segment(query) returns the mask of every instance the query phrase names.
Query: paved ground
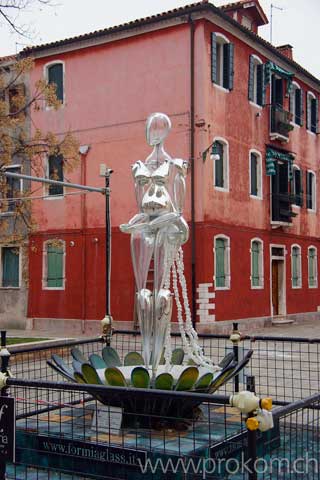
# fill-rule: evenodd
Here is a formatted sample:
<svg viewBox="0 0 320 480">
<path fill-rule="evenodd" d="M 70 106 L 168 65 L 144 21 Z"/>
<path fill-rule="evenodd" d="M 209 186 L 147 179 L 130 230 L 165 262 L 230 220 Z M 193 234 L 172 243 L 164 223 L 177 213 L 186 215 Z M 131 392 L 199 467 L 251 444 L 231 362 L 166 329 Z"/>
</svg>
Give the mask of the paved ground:
<svg viewBox="0 0 320 480">
<path fill-rule="evenodd" d="M 320 338 L 320 322 L 312 321 L 307 321 L 303 323 L 293 324 L 287 324 L 273 325 L 273 326 L 260 329 L 255 329 L 249 334 L 256 335 L 265 335 L 286 336 L 314 338 Z M 65 336 L 55 335 L 52 332 L 35 330 L 8 330 L 8 336 L 25 337 L 39 337 L 51 339 L 64 338 L 74 338 L 73 332 L 65 332 Z M 77 336 L 77 338 L 85 338 L 86 334 L 81 336 Z M 230 330 L 232 327 L 232 322 L 230 322 Z M 97 335 L 101 334 L 97 331 Z"/>
</svg>

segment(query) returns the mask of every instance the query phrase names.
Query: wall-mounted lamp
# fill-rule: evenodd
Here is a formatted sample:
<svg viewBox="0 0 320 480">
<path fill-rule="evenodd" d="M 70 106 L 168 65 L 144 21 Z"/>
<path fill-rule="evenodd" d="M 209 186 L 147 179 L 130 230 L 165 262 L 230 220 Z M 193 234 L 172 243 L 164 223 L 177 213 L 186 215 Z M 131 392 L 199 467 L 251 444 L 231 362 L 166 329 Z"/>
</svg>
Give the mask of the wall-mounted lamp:
<svg viewBox="0 0 320 480">
<path fill-rule="evenodd" d="M 70 246 L 73 247 L 75 246 L 75 242 L 74 241 L 70 241 Z"/>
<path fill-rule="evenodd" d="M 81 145 L 79 148 L 79 153 L 82 155 L 86 155 L 90 149 L 90 145 Z"/>
<path fill-rule="evenodd" d="M 210 159 L 213 160 L 219 160 L 220 158 L 216 142 L 214 141 L 202 154 L 202 158 L 204 163 L 206 160 L 207 155 L 211 149 L 210 155 Z"/>
<path fill-rule="evenodd" d="M 256 117 L 261 117 L 261 112 L 257 112 L 256 115 Z"/>
<path fill-rule="evenodd" d="M 97 238 L 95 238 L 91 241 L 96 244 L 99 242 L 99 239 Z"/>
</svg>

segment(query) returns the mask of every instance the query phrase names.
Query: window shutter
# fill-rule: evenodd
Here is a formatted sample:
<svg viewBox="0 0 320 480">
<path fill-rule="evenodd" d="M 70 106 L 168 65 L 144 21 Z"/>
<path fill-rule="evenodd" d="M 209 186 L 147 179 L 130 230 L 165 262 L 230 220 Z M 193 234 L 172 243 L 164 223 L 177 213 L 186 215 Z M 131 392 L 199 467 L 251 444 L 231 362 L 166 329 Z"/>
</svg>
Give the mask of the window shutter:
<svg viewBox="0 0 320 480">
<path fill-rule="evenodd" d="M 255 154 L 251 153 L 250 163 L 251 171 L 251 189 L 250 194 L 254 196 L 257 196 L 258 194 L 257 181 L 257 158 Z"/>
<path fill-rule="evenodd" d="M 316 133 L 318 132 L 319 114 L 319 99 L 317 98 L 315 99 L 314 100 L 314 133 Z"/>
<path fill-rule="evenodd" d="M 299 124 L 301 127 L 304 123 L 304 92 L 301 88 L 300 91 L 300 122 Z"/>
<path fill-rule="evenodd" d="M 225 243 L 226 243 L 224 239 L 218 238 L 217 240 L 216 238 L 215 251 L 216 266 L 215 285 L 217 287 L 224 287 L 226 286 L 225 263 L 225 253 L 226 247 Z"/>
<path fill-rule="evenodd" d="M 250 55 L 249 58 L 249 69 L 248 88 L 248 97 L 249 101 L 254 101 L 254 59 L 253 55 Z"/>
<path fill-rule="evenodd" d="M 265 102 L 265 98 L 264 81 L 264 65 L 257 65 L 257 101 L 258 105 L 263 106 Z"/>
<path fill-rule="evenodd" d="M 302 203 L 301 184 L 301 171 L 299 170 L 295 170 L 295 204 L 299 206 L 302 206 L 303 201 Z"/>
<path fill-rule="evenodd" d="M 306 127 L 309 131 L 310 129 L 310 123 L 309 118 L 310 120 L 309 113 L 309 97 L 307 93 L 306 94 L 306 103 L 305 101 L 306 107 Z"/>
<path fill-rule="evenodd" d="M 298 285 L 298 257 L 299 253 L 297 247 L 294 247 L 292 250 L 292 285 L 293 287 L 297 287 Z"/>
<path fill-rule="evenodd" d="M 3 287 L 19 287 L 19 254 L 15 247 L 4 247 L 2 250 L 2 268 L 3 272 L 2 284 Z"/>
<path fill-rule="evenodd" d="M 63 287 L 63 247 L 57 247 L 52 245 L 48 245 L 47 250 L 47 287 Z"/>
<path fill-rule="evenodd" d="M 304 170 L 300 169 L 300 204 L 298 204 L 302 207 L 304 203 L 304 198 L 303 181 L 303 171 Z"/>
<path fill-rule="evenodd" d="M 297 125 L 301 125 L 301 91 L 299 88 L 295 88 L 294 93 L 295 111 L 295 118 L 293 119 L 294 121 Z"/>
<path fill-rule="evenodd" d="M 223 169 L 224 161 L 224 150 L 223 145 L 219 142 L 215 142 L 215 151 L 218 156 L 219 154 L 219 158 L 218 160 L 214 160 L 215 164 L 214 163 L 215 175 L 215 186 L 223 188 L 224 186 L 224 173 Z"/>
<path fill-rule="evenodd" d="M 211 33 L 211 79 L 213 83 L 217 83 L 217 44 L 216 35 L 215 33 Z"/>
<path fill-rule="evenodd" d="M 252 257 L 252 286 L 256 287 L 259 286 L 259 249 L 259 243 L 257 242 L 253 242 L 252 245 L 252 249 L 251 253 Z"/>
<path fill-rule="evenodd" d="M 55 84 L 56 86 L 56 95 L 57 99 L 63 102 L 63 65 L 60 63 L 58 63 L 48 67 L 48 83 L 51 84 Z"/>
<path fill-rule="evenodd" d="M 49 178 L 53 180 L 62 181 L 63 181 L 64 177 L 63 172 L 63 156 L 61 155 L 50 155 L 48 160 L 49 166 Z M 63 195 L 63 186 L 57 185 L 51 184 L 53 185 L 49 185 L 49 195 Z"/>
<path fill-rule="evenodd" d="M 227 43 L 223 45 L 223 87 L 229 89 L 229 90 L 233 90 L 234 82 L 234 44 L 230 43 Z"/>
</svg>

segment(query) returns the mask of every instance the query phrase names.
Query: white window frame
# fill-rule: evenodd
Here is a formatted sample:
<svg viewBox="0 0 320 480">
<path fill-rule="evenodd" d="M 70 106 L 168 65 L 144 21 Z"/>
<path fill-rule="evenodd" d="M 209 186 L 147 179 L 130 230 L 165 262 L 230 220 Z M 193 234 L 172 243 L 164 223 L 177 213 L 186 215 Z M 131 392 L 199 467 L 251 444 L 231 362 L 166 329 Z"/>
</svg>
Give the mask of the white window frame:
<svg viewBox="0 0 320 480">
<path fill-rule="evenodd" d="M 292 289 L 301 289 L 302 287 L 302 263 L 301 246 L 297 244 L 292 244 L 291 247 L 291 285 Z M 293 283 L 293 258 L 294 260 L 293 252 L 293 248 L 297 248 L 299 252 L 298 255 L 297 274 L 298 272 L 298 284 L 296 287 Z"/>
<path fill-rule="evenodd" d="M 250 246 L 250 275 L 251 289 L 255 290 L 260 289 L 264 289 L 264 245 L 263 240 L 260 240 L 262 239 L 256 237 L 256 238 L 251 239 Z M 252 259 L 252 245 L 255 241 L 256 242 L 260 245 L 258 262 L 259 276 L 259 285 L 257 286 L 253 286 L 253 282 Z"/>
<path fill-rule="evenodd" d="M 3 290 L 18 290 L 21 288 L 22 282 L 22 250 L 21 246 L 14 245 L 10 244 L 5 244 L 0 246 L 0 289 Z M 2 285 L 3 279 L 2 258 L 2 252 L 3 248 L 15 248 L 19 250 L 19 285 L 16 287 L 11 286 L 5 287 Z"/>
<path fill-rule="evenodd" d="M 52 238 L 43 242 L 42 268 L 42 290 L 65 290 L 66 276 L 66 241 L 61 239 L 56 238 Z M 60 242 L 63 247 L 63 253 L 62 274 L 63 276 L 62 287 L 49 287 L 47 284 L 48 265 L 47 258 L 47 246 L 54 242 Z"/>
<path fill-rule="evenodd" d="M 223 234 L 219 234 L 215 236 L 214 237 L 213 251 L 214 253 L 214 274 L 213 278 L 215 287 L 215 290 L 230 290 L 231 288 L 231 274 L 230 253 L 231 249 L 230 244 L 230 237 L 227 236 Z M 226 241 L 225 256 L 224 261 L 225 269 L 226 285 L 223 287 L 217 287 L 216 284 L 216 264 L 217 266 L 216 257 L 216 250 L 215 246 L 217 238 L 218 239 L 222 239 Z"/>
<path fill-rule="evenodd" d="M 49 201 L 56 200 L 63 200 L 65 196 L 65 188 L 63 185 L 63 193 L 59 195 L 50 195 L 49 192 L 49 188 L 50 184 L 43 183 L 43 190 L 44 200 L 51 200 Z M 48 178 L 49 180 L 49 155 L 45 157 L 45 178 Z"/>
<path fill-rule="evenodd" d="M 310 289 L 314 289 L 318 288 L 318 264 L 317 247 L 313 246 L 315 245 L 310 245 L 308 248 L 307 260 L 308 266 L 308 288 Z M 315 285 L 310 285 L 310 279 L 309 262 L 309 258 L 310 250 L 312 250 L 312 248 L 315 252 Z"/>
<path fill-rule="evenodd" d="M 253 94 L 254 100 L 249 102 L 251 104 L 260 109 L 264 108 L 263 107 L 257 103 L 257 94 L 258 90 L 257 79 L 257 66 L 263 64 L 263 62 L 261 59 L 261 58 L 254 54 L 252 54 L 252 57 L 254 61 L 253 66 L 254 71 L 253 78 L 254 82 L 253 83 Z"/>
<path fill-rule="evenodd" d="M 22 169 L 22 165 L 20 164 L 9 164 L 11 165 L 6 165 L 2 167 L 4 171 L 5 170 L 15 169 L 19 168 L 21 174 Z M 14 214 L 14 212 L 10 211 L 0 212 L 0 216 L 10 216 Z M 23 193 L 23 179 L 20 179 L 20 193 Z M 2 200 L 6 200 L 8 199 L 4 199 Z M 1 202 L 1 198 L 0 200 Z"/>
<path fill-rule="evenodd" d="M 250 198 L 258 200 L 262 200 L 263 198 L 263 191 L 262 170 L 262 153 L 255 149 L 250 149 L 249 154 L 249 192 Z M 257 188 L 258 194 L 256 195 L 252 195 L 251 192 L 251 154 L 257 155 L 256 156 L 258 161 L 257 162 Z"/>
<path fill-rule="evenodd" d="M 231 43 L 230 42 L 230 40 L 223 34 L 219 32 L 214 32 L 216 36 L 216 44 L 220 46 L 220 52 L 219 59 L 218 57 L 218 49 L 216 53 L 217 55 L 217 67 L 218 65 L 218 60 L 219 60 L 219 79 L 218 76 L 218 71 L 217 74 L 217 83 L 212 84 L 217 88 L 224 91 L 225 92 L 230 92 L 230 90 L 224 87 L 223 84 L 223 77 L 224 63 L 223 48 L 221 48 L 225 44 Z"/>
<path fill-rule="evenodd" d="M 215 190 L 225 192 L 229 192 L 229 144 L 227 140 L 221 137 L 215 137 L 213 140 L 213 144 L 217 141 L 223 145 L 223 175 L 224 183 L 225 187 L 221 187 L 215 186 L 215 165 L 216 160 L 215 158 L 211 159 L 213 160 L 213 185 Z"/>
<path fill-rule="evenodd" d="M 61 107 L 63 107 L 66 103 L 65 83 L 65 76 L 66 78 L 65 71 L 65 63 L 63 60 L 57 59 L 46 63 L 43 67 L 43 76 L 45 79 L 46 83 L 48 83 L 49 79 L 48 71 L 50 67 L 56 64 L 62 64 L 63 72 L 63 102 L 61 103 Z M 53 110 L 53 107 L 46 104 L 45 109 L 48 110 Z"/>
<path fill-rule="evenodd" d="M 295 124 L 296 108 L 295 109 L 296 105 L 295 99 L 296 91 L 299 90 L 301 91 L 301 86 L 295 81 L 293 81 L 292 84 L 292 88 L 290 94 L 289 100 L 290 104 L 290 112 L 292 115 L 293 120 L 289 123 L 295 127 L 301 128 L 300 127 L 300 125 L 296 123 Z M 301 114 L 302 116 L 302 111 Z"/>
<path fill-rule="evenodd" d="M 317 209 L 316 206 L 316 202 L 317 196 L 316 192 L 317 188 L 316 181 L 316 175 L 314 171 L 309 169 L 307 171 L 307 175 L 310 173 L 313 177 L 313 186 L 311 198 L 312 200 L 312 208 L 307 208 L 308 212 L 310 212 L 315 213 Z M 307 195 L 307 192 L 306 193 Z"/>
<path fill-rule="evenodd" d="M 311 101 L 314 99 L 316 99 L 316 97 L 314 93 L 310 91 L 308 91 L 307 94 L 307 107 L 306 124 L 306 128 L 308 133 L 312 135 L 316 135 L 314 131 L 313 133 L 311 130 Z"/>
</svg>

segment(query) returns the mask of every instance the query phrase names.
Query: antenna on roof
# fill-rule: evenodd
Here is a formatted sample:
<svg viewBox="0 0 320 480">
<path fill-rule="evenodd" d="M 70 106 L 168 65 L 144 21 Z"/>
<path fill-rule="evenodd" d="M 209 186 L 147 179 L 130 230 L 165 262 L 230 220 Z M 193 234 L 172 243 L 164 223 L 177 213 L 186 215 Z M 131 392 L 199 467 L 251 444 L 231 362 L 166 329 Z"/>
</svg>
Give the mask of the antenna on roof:
<svg viewBox="0 0 320 480">
<path fill-rule="evenodd" d="M 273 30 L 272 32 L 273 20 L 273 9 L 277 9 L 278 10 L 283 11 L 284 9 L 275 5 L 271 3 L 270 10 L 270 42 L 272 45 L 272 38 Z"/>
</svg>

